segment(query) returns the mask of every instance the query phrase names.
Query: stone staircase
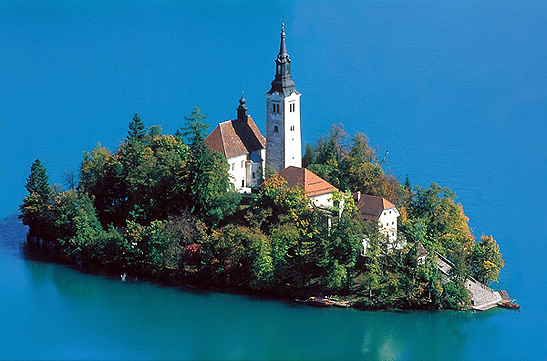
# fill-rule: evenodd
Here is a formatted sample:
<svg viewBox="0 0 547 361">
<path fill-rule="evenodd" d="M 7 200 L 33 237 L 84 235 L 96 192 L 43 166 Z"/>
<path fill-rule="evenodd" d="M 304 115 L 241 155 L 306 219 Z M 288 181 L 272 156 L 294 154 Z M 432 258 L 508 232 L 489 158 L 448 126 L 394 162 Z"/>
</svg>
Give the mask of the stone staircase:
<svg viewBox="0 0 547 361">
<path fill-rule="evenodd" d="M 465 283 L 465 287 L 470 292 L 472 308 L 476 310 L 484 311 L 497 306 L 502 299 L 500 293 L 479 282 L 472 277 L 468 277 Z M 437 267 L 447 278 L 452 267 L 452 263 L 438 253 L 437 256 Z"/>
</svg>

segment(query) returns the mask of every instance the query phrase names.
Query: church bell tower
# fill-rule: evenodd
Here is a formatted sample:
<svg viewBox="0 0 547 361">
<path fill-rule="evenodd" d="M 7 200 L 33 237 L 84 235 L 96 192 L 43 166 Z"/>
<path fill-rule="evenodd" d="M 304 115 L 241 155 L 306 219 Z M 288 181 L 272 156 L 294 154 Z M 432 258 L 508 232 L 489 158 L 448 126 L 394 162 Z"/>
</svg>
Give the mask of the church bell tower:
<svg viewBox="0 0 547 361">
<path fill-rule="evenodd" d="M 301 144 L 300 111 L 300 98 L 301 94 L 295 88 L 295 84 L 292 79 L 290 67 L 291 60 L 287 52 L 284 25 L 282 23 L 280 50 L 275 61 L 276 65 L 275 77 L 271 84 L 271 89 L 265 94 L 266 98 L 267 115 L 266 120 L 267 133 L 266 142 L 266 164 L 278 172 L 289 166 L 302 167 Z"/>
</svg>

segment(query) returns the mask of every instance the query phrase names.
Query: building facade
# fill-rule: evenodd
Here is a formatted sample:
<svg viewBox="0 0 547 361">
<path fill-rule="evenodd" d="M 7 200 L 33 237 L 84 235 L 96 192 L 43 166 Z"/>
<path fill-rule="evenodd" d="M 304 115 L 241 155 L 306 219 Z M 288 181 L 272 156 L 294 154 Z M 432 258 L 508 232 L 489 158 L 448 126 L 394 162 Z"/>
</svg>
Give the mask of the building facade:
<svg viewBox="0 0 547 361">
<path fill-rule="evenodd" d="M 355 196 L 356 204 L 359 216 L 363 219 L 377 224 L 379 232 L 382 235 L 389 250 L 403 247 L 402 241 L 399 243 L 397 231 L 397 220 L 399 216 L 399 213 L 394 204 L 379 196 L 365 195 L 358 193 Z M 363 245 L 363 255 L 366 255 L 369 241 L 367 237 L 364 237 L 362 241 Z"/>
<path fill-rule="evenodd" d="M 265 164 L 266 154 L 266 141 L 259 130 L 251 116 L 248 115 L 248 108 L 243 94 L 242 93 L 237 110 L 237 118 L 235 119 L 219 123 L 215 129 L 209 134 L 205 140 L 205 145 L 214 150 L 223 154 L 226 158 L 229 165 L 229 173 L 236 190 L 242 193 L 250 193 L 252 189 L 256 187 L 263 182 L 262 175 Z"/>
<path fill-rule="evenodd" d="M 265 94 L 266 98 L 266 125 L 267 129 L 266 136 L 267 141 L 266 164 L 274 170 L 278 172 L 290 166 L 302 167 L 301 144 L 300 99 L 301 95 L 295 88 L 295 84 L 292 79 L 291 70 L 291 61 L 286 48 L 284 25 L 282 23 L 280 50 L 275 61 L 276 65 L 276 70 L 275 77 L 271 84 L 271 89 Z"/>
</svg>

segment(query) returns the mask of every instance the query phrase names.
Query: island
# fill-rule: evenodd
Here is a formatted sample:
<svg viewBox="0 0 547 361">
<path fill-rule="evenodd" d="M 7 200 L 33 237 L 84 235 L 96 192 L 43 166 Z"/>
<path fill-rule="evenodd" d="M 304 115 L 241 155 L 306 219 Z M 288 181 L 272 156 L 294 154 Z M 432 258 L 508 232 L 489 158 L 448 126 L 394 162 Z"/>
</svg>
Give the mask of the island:
<svg viewBox="0 0 547 361">
<path fill-rule="evenodd" d="M 163 134 L 161 126 L 147 127 L 136 113 L 131 121 L 127 136 L 113 152 L 100 145 L 85 154 L 78 175 L 68 175 L 64 186 L 50 184 L 45 166 L 38 159 L 32 164 L 26 186 L 29 193 L 20 207 L 20 218 L 29 228 L 27 247 L 33 251 L 53 255 L 56 260 L 106 274 L 184 285 L 223 290 L 247 292 L 301 300 L 325 295 L 341 304 L 366 309 L 489 309 L 508 297 L 506 292 L 497 292 L 487 286 L 491 282 L 497 282 L 503 262 L 498 244 L 491 235 L 475 239 L 461 205 L 457 203 L 453 192 L 434 183 L 425 188 L 412 185 L 408 176 L 403 183 L 382 168 L 387 155 L 379 156 L 364 133 L 346 134 L 342 124 L 334 124 L 329 132 L 306 146 L 302 156 L 300 110 L 300 93 L 296 90 L 287 51 L 285 30 L 282 24 L 280 49 L 276 59 L 275 76 L 266 95 L 266 138 L 262 135 L 251 116 L 242 92 L 235 119 L 221 122 L 208 134 L 204 114 L 196 107 L 174 135 Z"/>
</svg>

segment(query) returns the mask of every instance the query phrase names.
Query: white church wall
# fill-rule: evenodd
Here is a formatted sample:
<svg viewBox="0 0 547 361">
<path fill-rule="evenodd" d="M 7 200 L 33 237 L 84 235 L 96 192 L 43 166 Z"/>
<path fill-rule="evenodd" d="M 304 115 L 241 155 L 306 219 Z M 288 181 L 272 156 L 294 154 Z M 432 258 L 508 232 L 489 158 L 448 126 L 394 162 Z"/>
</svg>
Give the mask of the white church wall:
<svg viewBox="0 0 547 361">
<path fill-rule="evenodd" d="M 293 93 L 286 97 L 279 93 L 267 94 L 266 109 L 267 107 L 267 137 L 267 164 L 277 171 L 280 171 L 289 166 L 302 167 L 300 107 L 300 93 Z"/>
<path fill-rule="evenodd" d="M 299 168 L 302 167 L 301 127 L 300 114 L 300 100 L 301 94 L 294 93 L 283 99 L 284 105 L 284 109 L 285 125 L 284 129 L 285 145 L 285 163 L 284 167 L 294 166 Z"/>
<path fill-rule="evenodd" d="M 229 166 L 229 174 L 234 185 L 236 190 L 240 191 L 244 190 L 247 186 L 247 176 L 246 165 L 245 163 L 248 155 L 245 154 L 227 159 Z"/>
<path fill-rule="evenodd" d="M 323 208 L 332 208 L 333 204 L 332 193 L 325 193 L 327 194 L 323 194 L 309 197 L 310 200 L 315 206 Z"/>
</svg>

